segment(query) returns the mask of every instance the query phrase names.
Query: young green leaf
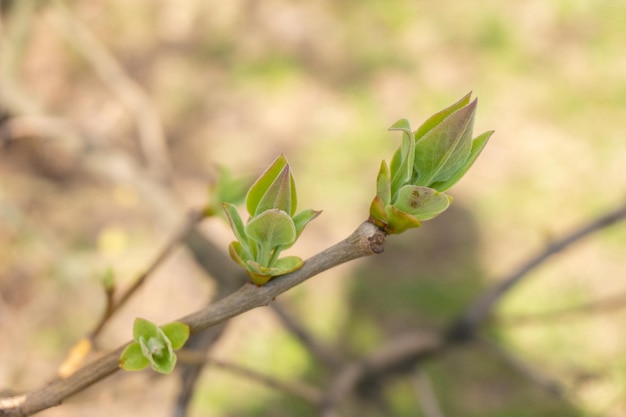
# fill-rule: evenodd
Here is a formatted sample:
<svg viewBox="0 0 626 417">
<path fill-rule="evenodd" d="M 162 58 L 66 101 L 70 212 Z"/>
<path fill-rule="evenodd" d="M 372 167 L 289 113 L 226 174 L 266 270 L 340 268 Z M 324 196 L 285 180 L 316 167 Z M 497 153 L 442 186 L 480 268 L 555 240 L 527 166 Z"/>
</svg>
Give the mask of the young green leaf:
<svg viewBox="0 0 626 417">
<path fill-rule="evenodd" d="M 394 206 L 399 210 L 410 214 L 421 221 L 429 220 L 446 210 L 451 202 L 451 198 L 445 194 L 431 188 L 420 186 L 406 185 L 399 190 L 397 200 Z"/>
<path fill-rule="evenodd" d="M 473 102 L 452 114 L 418 140 L 415 149 L 415 170 L 417 174 L 417 185 L 429 186 L 434 183 L 447 180 L 466 162 L 471 150 L 472 130 L 477 101 Z"/>
<path fill-rule="evenodd" d="M 392 197 L 402 185 L 409 181 L 413 174 L 413 170 L 415 155 L 415 142 L 413 134 L 411 130 L 409 122 L 405 119 L 401 119 L 392 126 L 389 130 L 399 130 L 403 132 L 402 144 L 398 151 L 394 155 L 391 165 L 391 193 Z"/>
<path fill-rule="evenodd" d="M 290 172 L 289 165 L 285 165 L 278 175 L 266 190 L 264 194 L 259 201 L 254 216 L 255 216 L 269 209 L 277 209 L 282 210 L 291 215 L 293 215 L 291 209 L 295 210 L 295 206 L 292 207 L 292 187 L 291 187 L 293 180 Z"/>
<path fill-rule="evenodd" d="M 276 209 L 272 209 L 266 211 L 251 219 L 245 227 L 247 236 L 261 245 L 273 248 L 284 245 L 288 245 L 294 242 L 296 238 L 296 231 L 294 222 L 288 214 L 281 210 Z"/>
<path fill-rule="evenodd" d="M 232 204 L 227 202 L 222 204 L 223 207 L 235 236 L 240 243 L 247 246 L 248 242 L 247 236 L 246 236 L 244 224 L 240 216 L 236 207 Z"/>
<path fill-rule="evenodd" d="M 494 131 L 489 131 L 480 135 L 473 140 L 470 154 L 465 163 L 449 178 L 445 181 L 432 184 L 432 187 L 441 191 L 446 191 L 462 178 L 473 164 L 487 143 Z"/>
<path fill-rule="evenodd" d="M 144 356 L 140 344 L 137 342 L 133 342 L 127 346 L 121 354 L 119 364 L 121 369 L 128 371 L 139 371 L 144 369 L 150 365 L 150 362 L 148 358 Z"/>
<path fill-rule="evenodd" d="M 172 349 L 176 350 L 181 348 L 185 343 L 189 337 L 190 333 L 189 326 L 183 323 L 179 322 L 173 322 L 160 327 L 165 335 L 171 342 Z"/>
<path fill-rule="evenodd" d="M 259 213 L 258 207 L 265 194 L 284 168 L 288 165 L 286 158 L 281 153 L 270 166 L 256 181 L 249 190 L 246 197 L 246 206 L 250 216 L 254 216 Z M 297 204 L 295 184 L 290 173 L 290 182 L 291 206 L 289 210 L 285 210 L 290 214 L 294 214 Z"/>
<path fill-rule="evenodd" d="M 385 207 L 388 221 L 388 225 L 385 231 L 390 234 L 399 234 L 411 228 L 416 228 L 421 226 L 421 222 L 416 218 L 410 214 L 401 211 L 391 204 Z"/>
<path fill-rule="evenodd" d="M 136 318 L 134 322 L 133 329 L 133 336 L 134 340 L 138 342 L 141 336 L 147 339 L 153 337 L 159 337 L 158 327 L 153 323 L 145 319 L 140 318 Z"/>
<path fill-rule="evenodd" d="M 307 224 L 321 214 L 321 211 L 317 211 L 312 209 L 306 209 L 293 216 L 293 220 L 296 231 L 296 240 L 298 239 L 303 230 Z M 284 249 L 288 249 L 285 246 Z"/>
<path fill-rule="evenodd" d="M 377 191 L 376 195 L 381 201 L 384 206 L 391 203 L 391 187 L 390 172 L 388 167 L 384 159 L 381 164 L 377 178 Z"/>
<path fill-rule="evenodd" d="M 427 119 L 417 130 L 414 135 L 416 140 L 418 140 L 431 130 L 438 125 L 445 119 L 450 115 L 456 111 L 469 104 L 471 93 L 471 91 L 455 103 L 448 107 L 438 112 Z"/>
</svg>

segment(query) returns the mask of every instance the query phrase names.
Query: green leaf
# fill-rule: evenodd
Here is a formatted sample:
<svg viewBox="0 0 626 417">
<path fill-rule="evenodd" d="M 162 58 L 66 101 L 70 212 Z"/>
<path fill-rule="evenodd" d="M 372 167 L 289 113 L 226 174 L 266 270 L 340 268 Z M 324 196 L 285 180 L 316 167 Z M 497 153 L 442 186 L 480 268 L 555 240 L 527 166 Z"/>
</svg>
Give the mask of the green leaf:
<svg viewBox="0 0 626 417">
<path fill-rule="evenodd" d="M 265 267 L 254 261 L 248 261 L 249 266 L 248 271 L 252 281 L 258 286 L 261 286 L 265 284 L 271 279 L 276 276 L 283 275 L 294 271 L 300 268 L 304 264 L 301 258 L 294 256 L 289 256 L 276 260 L 271 267 Z"/>
<path fill-rule="evenodd" d="M 245 230 L 244 224 L 240 216 L 236 207 L 230 203 L 226 202 L 222 204 L 222 205 L 229 221 L 232 230 L 235 235 L 236 239 L 243 245 L 248 246 L 248 240 L 246 235 Z"/>
<path fill-rule="evenodd" d="M 399 190 L 397 199 L 394 204 L 397 209 L 413 216 L 420 221 L 429 220 L 446 210 L 450 204 L 451 198 L 445 194 L 431 188 L 420 186 L 407 185 Z"/>
<path fill-rule="evenodd" d="M 412 178 L 415 155 L 415 141 L 409 123 L 406 119 L 401 119 L 392 126 L 389 130 L 399 130 L 403 132 L 402 144 L 399 150 L 394 155 L 391 166 L 391 194 L 394 195 L 400 187 L 408 182 Z"/>
<path fill-rule="evenodd" d="M 391 200 L 391 189 L 390 172 L 388 167 L 384 159 L 381 164 L 377 178 L 377 195 L 384 205 L 390 204 Z"/>
<path fill-rule="evenodd" d="M 431 130 L 416 142 L 415 155 L 415 170 L 417 174 L 417 180 L 415 185 L 429 186 L 434 183 L 448 180 L 458 169 L 464 165 L 471 151 L 471 139 L 474 117 L 477 103 L 476 100 L 452 114 Z"/>
<path fill-rule="evenodd" d="M 296 231 L 296 240 L 298 239 L 306 225 L 311 221 L 321 214 L 321 211 L 317 211 L 312 209 L 307 209 L 302 211 L 297 214 L 292 218 Z"/>
<path fill-rule="evenodd" d="M 416 228 L 421 226 L 421 222 L 413 216 L 407 213 L 401 211 L 392 205 L 389 205 L 385 207 L 387 215 L 388 221 L 388 226 L 385 231 L 389 234 L 398 234 L 402 233 L 408 229 L 412 228 Z"/>
<path fill-rule="evenodd" d="M 379 196 L 375 196 L 370 206 L 370 217 L 374 222 L 376 226 L 384 230 L 386 230 L 388 226 L 388 221 L 387 217 L 386 206 Z"/>
<path fill-rule="evenodd" d="M 286 274 L 292 272 L 301 268 L 303 264 L 303 260 L 296 256 L 288 256 L 278 259 L 272 267 L 272 269 L 276 269 L 279 273 L 273 273 L 274 276 Z"/>
<path fill-rule="evenodd" d="M 138 371 L 144 369 L 150 365 L 149 359 L 144 356 L 140 344 L 137 342 L 133 342 L 127 346 L 121 354 L 119 364 L 121 369 L 128 371 Z"/>
<path fill-rule="evenodd" d="M 236 205 L 243 201 L 251 182 L 251 179 L 246 177 L 234 177 L 228 168 L 224 166 L 218 166 L 218 179 L 212 191 L 218 204 L 216 205 L 226 202 Z"/>
<path fill-rule="evenodd" d="M 285 212 L 277 209 L 270 209 L 252 218 L 245 227 L 247 236 L 261 245 L 273 248 L 284 245 L 288 245 L 294 242 L 296 238 L 296 231 L 293 219 Z"/>
<path fill-rule="evenodd" d="M 170 342 L 173 350 L 179 349 L 183 346 L 189 337 L 190 332 L 189 330 L 189 326 L 183 323 L 179 322 L 173 322 L 165 325 L 161 327 L 161 329 Z"/>
<path fill-rule="evenodd" d="M 209 187 L 209 196 L 207 204 L 204 210 L 205 215 L 212 216 L 218 214 L 219 207 L 226 202 L 237 205 L 244 200 L 248 188 L 251 183 L 250 179 L 246 177 L 233 177 L 228 168 L 222 166 L 218 166 L 218 173 L 217 180 L 213 185 Z"/>
<path fill-rule="evenodd" d="M 240 265 L 247 269 L 247 261 L 253 259 L 250 253 L 244 249 L 240 242 L 234 241 L 229 244 L 229 253 L 232 259 Z"/>
<path fill-rule="evenodd" d="M 265 194 L 284 168 L 288 165 L 286 158 L 281 153 L 270 166 L 255 182 L 250 188 L 246 197 L 246 206 L 250 216 L 254 216 L 259 213 L 258 207 Z M 297 204 L 295 185 L 290 173 L 290 184 L 291 196 L 290 209 L 285 211 L 292 215 L 295 212 Z"/>
<path fill-rule="evenodd" d="M 424 122 L 417 130 L 414 135 L 416 140 L 418 140 L 431 130 L 434 128 L 450 115 L 456 111 L 469 104 L 471 93 L 470 92 L 455 103 L 448 107 L 440 111 L 433 115 Z"/>
<path fill-rule="evenodd" d="M 140 338 L 142 337 L 147 340 L 153 337 L 159 337 L 159 330 L 157 326 L 153 323 L 147 320 L 140 318 L 136 318 L 134 322 L 133 329 L 133 337 L 135 341 L 139 342 Z"/>
<path fill-rule="evenodd" d="M 291 176 L 289 165 L 285 165 L 276 178 L 267 189 L 256 207 L 255 216 L 269 209 L 277 209 L 282 210 L 291 215 L 293 215 L 292 208 L 292 187 L 291 187 L 293 180 Z"/>
<path fill-rule="evenodd" d="M 156 362 L 152 364 L 152 368 L 156 371 L 163 374 L 170 374 L 174 369 L 177 362 L 177 358 L 175 354 L 173 354 L 166 359 Z"/>
<path fill-rule="evenodd" d="M 451 187 L 461 179 L 473 164 L 482 151 L 491 136 L 495 132 L 489 131 L 480 135 L 473 140 L 470 154 L 466 161 L 450 178 L 445 181 L 433 184 L 432 187 L 440 191 L 445 191 Z"/>
</svg>

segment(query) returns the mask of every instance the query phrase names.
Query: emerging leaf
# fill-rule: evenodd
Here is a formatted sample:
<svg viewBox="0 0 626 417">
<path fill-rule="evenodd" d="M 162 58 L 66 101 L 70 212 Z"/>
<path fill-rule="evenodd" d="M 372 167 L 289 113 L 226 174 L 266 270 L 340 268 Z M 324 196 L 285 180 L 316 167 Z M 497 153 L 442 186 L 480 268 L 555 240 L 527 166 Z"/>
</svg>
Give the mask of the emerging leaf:
<svg viewBox="0 0 626 417">
<path fill-rule="evenodd" d="M 296 240 L 298 239 L 303 230 L 307 224 L 321 214 L 321 211 L 317 211 L 312 209 L 306 209 L 297 214 L 292 218 L 295 226 L 296 232 Z M 284 247 L 285 250 L 289 247 Z"/>
<path fill-rule="evenodd" d="M 443 120 L 456 111 L 470 103 L 471 91 L 458 101 L 450 106 L 438 112 L 427 119 L 418 129 L 415 133 L 415 139 L 418 140 L 435 127 L 440 124 Z"/>
<path fill-rule="evenodd" d="M 181 348 L 185 343 L 189 337 L 190 332 L 189 330 L 189 326 L 183 323 L 179 322 L 173 322 L 160 327 L 165 335 L 171 342 L 172 349 L 176 350 Z"/>
<path fill-rule="evenodd" d="M 431 219 L 446 210 L 450 204 L 451 198 L 445 194 L 437 191 L 431 188 L 419 186 L 406 185 L 399 191 L 397 200 L 394 206 L 399 210 L 407 213 L 422 221 Z"/>
<path fill-rule="evenodd" d="M 392 205 L 388 205 L 386 208 L 387 217 L 389 221 L 387 228 L 385 231 L 390 234 L 398 234 L 402 233 L 408 229 L 413 228 L 417 228 L 421 226 L 421 222 L 416 218 L 410 214 L 401 211 Z"/>
<path fill-rule="evenodd" d="M 377 178 L 377 195 L 384 205 L 390 204 L 392 196 L 391 191 L 391 187 L 390 172 L 388 167 L 384 159 L 381 164 Z"/>
<path fill-rule="evenodd" d="M 289 207 L 286 211 L 291 215 L 296 211 L 297 204 L 295 184 L 291 175 L 286 158 L 281 153 L 272 164 L 256 181 L 249 190 L 246 199 L 246 206 L 250 216 L 255 216 L 261 212 L 259 206 L 265 195 L 286 167 L 289 185 L 287 194 L 290 196 Z M 285 204 L 284 195 L 279 195 L 279 200 L 281 204 Z M 285 179 L 280 179 L 278 187 L 283 187 L 282 181 Z M 264 200 L 264 205 L 268 202 Z M 274 194 L 274 198 L 278 197 Z"/>
<path fill-rule="evenodd" d="M 427 133 L 417 141 L 415 149 L 415 170 L 417 174 L 417 181 L 415 185 L 429 186 L 434 183 L 447 180 L 459 169 L 463 166 L 469 156 L 471 149 L 473 123 L 477 102 L 475 99 L 471 104 L 455 112 Z"/>
<path fill-rule="evenodd" d="M 394 155 L 391 165 L 391 193 L 393 197 L 398 189 L 404 184 L 411 179 L 413 174 L 415 154 L 415 142 L 413 134 L 411 130 L 409 122 L 405 119 L 401 119 L 392 126 L 389 130 L 401 130 L 403 133 L 402 143 L 400 148 Z"/>
<path fill-rule="evenodd" d="M 473 164 L 487 143 L 494 131 L 489 131 L 480 135 L 473 140 L 469 157 L 463 165 L 446 181 L 433 184 L 432 187 L 444 192 L 461 179 Z"/>
<path fill-rule="evenodd" d="M 135 341 L 139 342 L 140 338 L 148 339 L 154 337 L 159 337 L 158 327 L 153 323 L 147 320 L 140 318 L 136 318 L 134 322 L 133 329 L 133 337 Z"/>
<path fill-rule="evenodd" d="M 255 241 L 260 245 L 274 248 L 279 246 L 288 245 L 294 242 L 296 238 L 296 230 L 293 219 L 285 212 L 277 209 L 272 209 L 263 212 L 257 216 L 252 218 L 245 227 L 246 234 L 251 239 Z"/>
<path fill-rule="evenodd" d="M 138 371 L 144 369 L 150 365 L 149 359 L 144 356 L 140 344 L 137 342 L 133 342 L 126 347 L 120 356 L 120 360 L 119 364 L 121 369 L 128 371 Z"/>
<path fill-rule="evenodd" d="M 245 230 L 244 224 L 238 212 L 237 207 L 230 203 L 223 203 L 223 207 L 226 214 L 229 220 L 232 229 L 238 241 L 246 245 L 248 244 L 248 240 L 246 235 Z"/>
</svg>

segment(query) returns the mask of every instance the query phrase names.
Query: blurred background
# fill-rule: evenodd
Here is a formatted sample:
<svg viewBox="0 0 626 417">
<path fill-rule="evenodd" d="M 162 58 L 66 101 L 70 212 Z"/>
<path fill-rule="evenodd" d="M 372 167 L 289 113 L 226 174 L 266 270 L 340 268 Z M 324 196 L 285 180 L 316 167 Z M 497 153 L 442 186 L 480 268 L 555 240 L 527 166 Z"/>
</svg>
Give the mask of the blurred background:
<svg viewBox="0 0 626 417">
<path fill-rule="evenodd" d="M 22 392 L 50 381 L 69 348 L 94 326 L 106 305 L 100 278 L 108 266 L 114 269 L 119 288 L 127 287 L 148 265 L 182 223 L 186 212 L 205 203 L 220 164 L 238 175 L 256 176 L 281 152 L 289 159 L 298 188 L 299 207 L 323 210 L 291 251 L 305 258 L 342 239 L 367 218 L 380 160 L 389 160 L 401 137 L 385 130 L 400 118 L 409 118 L 414 128 L 435 112 L 471 91 L 480 99 L 474 133 L 497 131 L 468 175 L 449 192 L 455 199 L 452 209 L 420 228 L 388 239 L 385 254 L 334 269 L 309 281 L 278 299 L 321 341 L 358 357 L 407 330 L 443 328 L 478 295 L 550 241 L 622 203 L 625 197 L 626 57 L 626 3 L 610 0 L 500 1 L 267 1 L 132 0 L 46 2 L 0 0 L 0 360 L 0 392 Z M 507 355 L 476 345 L 464 345 L 422 364 L 445 416 L 626 416 L 626 309 L 521 321 L 512 318 L 568 308 L 626 293 L 626 227 L 621 224 L 591 237 L 543 265 L 504 298 L 486 333 Z M 140 316 L 162 324 L 203 307 L 216 287 L 182 245 L 103 331 L 100 347 L 113 349 L 130 338 L 133 318 Z M 265 307 L 233 319 L 213 350 L 215 356 L 287 380 L 323 384 L 314 359 Z M 114 376 L 41 416 L 171 415 L 179 379 L 142 373 Z M 273 416 L 316 415 L 314 407 L 254 381 L 209 367 L 202 375 L 188 413 L 192 416 Z M 402 378 L 384 387 L 387 412 L 365 407 L 357 415 L 426 416 L 410 379 Z M 233 236 L 221 219 L 211 219 L 201 224 L 205 235 L 225 251 Z M 557 396 L 510 365 L 507 354 L 562 388 Z"/>
</svg>

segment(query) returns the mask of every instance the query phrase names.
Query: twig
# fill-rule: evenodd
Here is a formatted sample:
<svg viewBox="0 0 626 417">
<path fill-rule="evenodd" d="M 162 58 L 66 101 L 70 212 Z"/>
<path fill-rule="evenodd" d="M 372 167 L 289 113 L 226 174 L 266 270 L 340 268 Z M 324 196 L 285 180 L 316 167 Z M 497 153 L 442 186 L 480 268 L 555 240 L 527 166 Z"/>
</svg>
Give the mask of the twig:
<svg viewBox="0 0 626 417">
<path fill-rule="evenodd" d="M 106 290 L 107 301 L 105 310 L 91 332 L 84 338 L 77 342 L 73 348 L 69 350 L 68 354 L 59 367 L 58 374 L 61 378 L 66 378 L 70 375 L 83 363 L 100 333 L 116 312 L 120 310 L 137 290 L 145 283 L 147 279 L 156 269 L 178 246 L 204 217 L 203 211 L 191 211 L 188 215 L 186 221 L 172 237 L 150 265 L 148 267 L 146 271 L 139 275 L 133 284 L 115 301 L 113 289 Z"/>
<path fill-rule="evenodd" d="M 96 73 L 134 115 L 137 121 L 141 146 L 151 171 L 162 179 L 168 178 L 171 173 L 171 166 L 163 127 L 157 111 L 152 101 L 144 91 L 125 71 L 115 58 L 98 39 L 59 2 L 56 2 L 51 15 L 53 21 L 69 43 L 73 45 L 87 60 L 93 67 Z"/>
<path fill-rule="evenodd" d="M 146 270 L 136 280 L 105 313 L 89 335 L 92 340 L 96 338 L 109 320 L 131 297 L 145 282 L 148 278 L 164 260 L 168 258 L 169 256 L 196 226 L 201 221 L 205 218 L 203 211 L 193 211 L 189 213 L 185 222 L 179 230 L 173 235 L 165 246 Z"/>
<path fill-rule="evenodd" d="M 419 400 L 422 412 L 425 417 L 445 417 L 443 413 L 430 379 L 424 370 L 419 367 L 416 367 L 411 379 Z"/>
<path fill-rule="evenodd" d="M 542 264 L 550 257 L 560 252 L 591 234 L 614 224 L 626 218 L 626 203 L 618 208 L 582 225 L 560 239 L 552 243 L 531 257 L 512 273 L 499 280 L 497 284 L 483 294 L 454 322 L 448 333 L 448 337 L 452 340 L 465 340 L 472 337 L 477 329 L 485 320 L 493 310 L 494 307 L 506 293 L 533 270 Z"/>
<path fill-rule="evenodd" d="M 192 333 L 196 333 L 255 308 L 269 304 L 275 297 L 334 266 L 362 257 L 382 252 L 385 238 L 384 233 L 370 223 L 364 222 L 347 238 L 307 260 L 301 268 L 294 272 L 274 279 L 264 286 L 260 287 L 247 283 L 236 292 L 202 310 L 179 319 L 188 325 Z M 119 369 L 119 356 L 126 345 L 87 365 L 65 379 L 55 381 L 41 388 L 19 396 L 0 399 L 0 417 L 18 416 L 24 417 L 59 404 L 65 399 L 103 379 Z"/>
<path fill-rule="evenodd" d="M 295 381 L 286 382 L 277 379 L 269 375 L 235 364 L 231 362 L 218 359 L 205 354 L 186 350 L 182 350 L 177 353 L 181 363 L 209 364 L 215 367 L 237 374 L 246 378 L 260 383 L 268 387 L 283 391 L 300 398 L 312 404 L 316 404 L 321 400 L 322 394 L 320 390 L 310 385 Z"/>
</svg>

